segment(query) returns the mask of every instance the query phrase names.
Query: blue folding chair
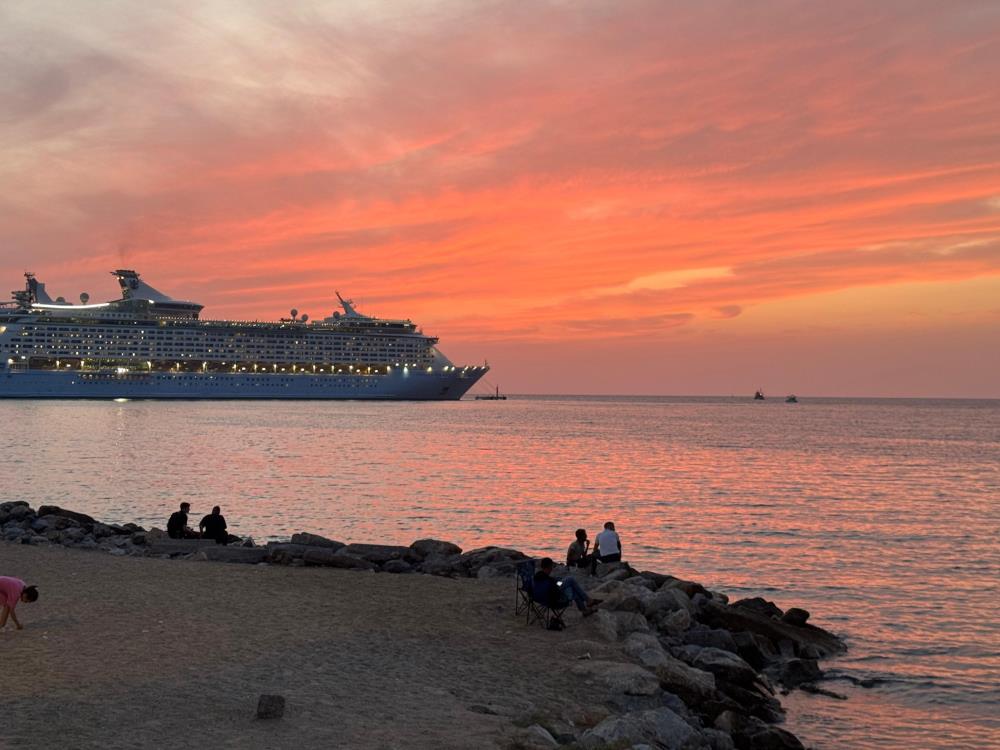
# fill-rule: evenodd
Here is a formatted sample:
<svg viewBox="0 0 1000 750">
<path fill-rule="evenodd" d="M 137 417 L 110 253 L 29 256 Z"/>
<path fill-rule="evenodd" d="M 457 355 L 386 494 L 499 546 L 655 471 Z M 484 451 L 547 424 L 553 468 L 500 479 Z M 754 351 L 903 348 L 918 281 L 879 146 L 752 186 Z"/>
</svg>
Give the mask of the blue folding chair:
<svg viewBox="0 0 1000 750">
<path fill-rule="evenodd" d="M 555 597 L 549 586 L 539 589 L 534 582 L 535 564 L 534 560 L 528 560 L 518 564 L 516 568 L 515 585 L 515 615 L 525 614 L 526 624 L 537 622 L 544 628 L 551 628 L 553 621 L 562 621 L 562 616 L 569 604 L 568 602 L 553 605 L 552 602 L 561 600 L 557 591 Z"/>
</svg>

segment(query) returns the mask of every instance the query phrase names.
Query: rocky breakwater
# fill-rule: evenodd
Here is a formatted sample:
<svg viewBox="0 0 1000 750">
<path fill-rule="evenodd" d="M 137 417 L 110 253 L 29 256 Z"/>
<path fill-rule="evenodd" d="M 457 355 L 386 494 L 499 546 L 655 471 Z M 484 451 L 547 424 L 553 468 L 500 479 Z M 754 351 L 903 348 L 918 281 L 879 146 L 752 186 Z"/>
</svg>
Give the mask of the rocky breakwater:
<svg viewBox="0 0 1000 750">
<path fill-rule="evenodd" d="M 509 750 L 564 747 L 594 750 L 665 748 L 672 750 L 784 750 L 804 747 L 794 735 L 777 725 L 785 718 L 778 696 L 795 688 L 840 697 L 816 685 L 823 677 L 820 661 L 846 650 L 839 637 L 808 622 L 809 612 L 794 607 L 785 611 L 761 597 L 730 602 L 724 594 L 669 575 L 634 569 L 626 563 L 598 566 L 596 577 L 573 571 L 590 595 L 603 600 L 594 617 L 571 622 L 567 630 L 555 632 L 534 628 L 512 637 L 552 638 L 554 659 L 540 669 L 566 669 L 569 679 L 585 683 L 595 702 L 555 716 L 543 716 L 529 710 L 511 718 L 521 727 L 510 734 Z M 492 545 L 468 551 L 446 541 L 422 539 L 407 546 L 347 543 L 305 532 L 293 535 L 289 541 L 224 546 L 203 540 L 171 540 L 163 531 L 130 524 L 106 524 L 80 513 L 54 506 L 40 506 L 36 511 L 23 501 L 0 503 L 0 535 L 7 542 L 36 545 L 58 545 L 124 555 L 242 563 L 339 568 L 351 570 L 485 579 L 511 577 L 525 553 Z M 469 708 L 492 713 L 489 706 Z"/>
</svg>

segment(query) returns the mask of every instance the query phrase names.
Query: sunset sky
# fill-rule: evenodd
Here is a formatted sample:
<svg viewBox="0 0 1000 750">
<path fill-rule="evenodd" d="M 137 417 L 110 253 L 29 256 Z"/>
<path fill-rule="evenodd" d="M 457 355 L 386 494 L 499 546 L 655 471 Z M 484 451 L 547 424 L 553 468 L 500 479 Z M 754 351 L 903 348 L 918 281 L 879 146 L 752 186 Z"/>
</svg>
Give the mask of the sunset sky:
<svg viewBox="0 0 1000 750">
<path fill-rule="evenodd" d="M 108 270 L 131 266 L 164 292 L 206 304 L 205 316 L 274 319 L 295 307 L 317 319 L 331 312 L 338 289 L 370 314 L 414 319 L 456 363 L 490 361 L 489 380 L 514 393 L 747 394 L 758 386 L 777 395 L 1000 396 L 1000 2 L 972 1 L 725 1 L 366 2 L 47 2 L 0 3 L 0 270 L 9 290 L 31 269 L 54 295 L 112 298 L 118 289 Z"/>
</svg>

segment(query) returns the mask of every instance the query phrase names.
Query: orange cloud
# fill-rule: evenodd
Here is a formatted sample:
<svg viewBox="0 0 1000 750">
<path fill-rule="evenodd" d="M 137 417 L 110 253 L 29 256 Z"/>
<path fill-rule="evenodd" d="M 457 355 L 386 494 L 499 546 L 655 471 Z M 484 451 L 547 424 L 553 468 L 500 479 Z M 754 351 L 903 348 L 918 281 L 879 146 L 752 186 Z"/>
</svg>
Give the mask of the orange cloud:
<svg viewBox="0 0 1000 750">
<path fill-rule="evenodd" d="M 759 307 L 850 290 L 932 281 L 940 291 L 920 304 L 955 306 L 960 283 L 1000 275 L 1000 143 L 997 139 L 1000 15 L 995 3 L 847 2 L 832 6 L 776 0 L 703 6 L 637 0 L 612 7 L 599 3 L 399 3 L 200 6 L 169 0 L 151 11 L 110 4 L 80 10 L 25 4 L 0 9 L 0 136 L 5 144 L 0 173 L 10 188 L 0 199 L 0 272 L 13 281 L 28 266 L 61 293 L 110 291 L 106 270 L 135 265 L 160 287 L 205 302 L 208 315 L 275 318 L 293 305 L 316 316 L 332 308 L 333 289 L 345 290 L 376 313 L 414 318 L 459 350 L 479 359 L 516 341 L 548 350 L 554 375 L 532 387 L 566 389 L 562 363 L 576 347 L 621 352 L 614 340 L 655 341 L 656 357 L 638 355 L 644 367 L 677 368 L 669 349 L 685 336 L 687 362 L 710 361 L 717 345 L 702 334 L 721 336 Z M 944 328 L 918 345 L 946 347 Z M 968 339 L 967 361 L 991 341 Z M 580 371 L 577 392 L 599 382 Z M 692 374 L 686 390 L 698 393 L 703 379 Z M 519 372 L 514 353 L 503 367 Z"/>
</svg>

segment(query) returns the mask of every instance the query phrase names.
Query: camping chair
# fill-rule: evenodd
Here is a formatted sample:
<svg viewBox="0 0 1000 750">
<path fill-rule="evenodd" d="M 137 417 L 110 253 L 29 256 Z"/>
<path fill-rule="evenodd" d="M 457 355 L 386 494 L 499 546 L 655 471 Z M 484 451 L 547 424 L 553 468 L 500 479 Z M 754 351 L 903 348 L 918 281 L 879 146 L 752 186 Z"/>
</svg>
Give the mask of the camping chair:
<svg viewBox="0 0 1000 750">
<path fill-rule="evenodd" d="M 530 624 L 537 621 L 542 627 L 548 628 L 554 620 L 560 620 L 569 603 L 553 607 L 548 602 L 549 592 L 538 592 L 544 595 L 536 599 L 534 583 L 535 564 L 533 560 L 527 560 L 517 565 L 515 580 L 515 615 L 525 614 L 526 624 Z"/>
</svg>

